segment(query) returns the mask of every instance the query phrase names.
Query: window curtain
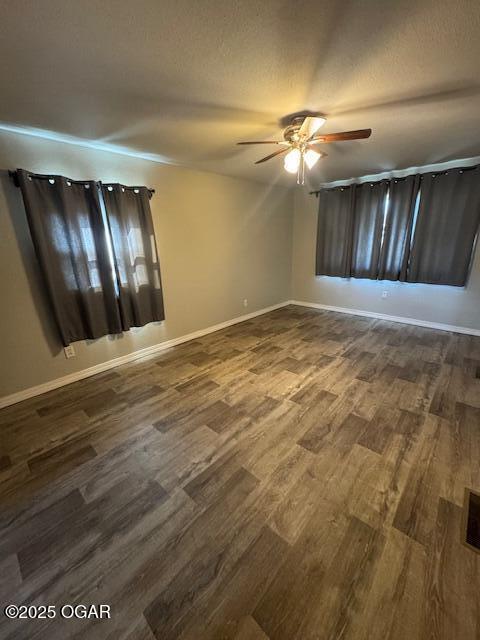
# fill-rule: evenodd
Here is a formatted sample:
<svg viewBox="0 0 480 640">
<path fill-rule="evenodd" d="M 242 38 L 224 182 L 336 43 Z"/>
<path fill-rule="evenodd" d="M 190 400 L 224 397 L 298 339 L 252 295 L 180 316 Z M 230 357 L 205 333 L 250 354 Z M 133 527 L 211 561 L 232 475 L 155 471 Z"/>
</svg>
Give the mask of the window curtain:
<svg viewBox="0 0 480 640">
<path fill-rule="evenodd" d="M 122 328 L 126 330 L 133 326 L 141 326 L 154 321 L 161 321 L 165 317 L 159 264 L 150 206 L 151 191 L 144 187 L 128 187 L 119 184 L 101 185 L 112 242 L 113 256 L 117 279 Z"/>
<path fill-rule="evenodd" d="M 372 183 L 363 183 L 356 186 L 354 210 L 354 217 L 352 249 L 351 276 L 358 278 L 376 279 L 378 275 L 378 268 L 388 187 L 387 181 Z"/>
<path fill-rule="evenodd" d="M 16 174 L 23 198 L 32 239 L 64 347 L 77 340 L 97 338 L 104 335 L 122 332 L 122 327 L 108 251 L 106 230 L 102 217 L 101 205 L 97 185 L 94 181 L 80 182 L 53 175 L 37 175 L 19 169 Z"/>
<path fill-rule="evenodd" d="M 317 233 L 316 275 L 350 277 L 351 273 L 353 219 L 356 185 L 352 185 L 320 191 Z"/>
<path fill-rule="evenodd" d="M 408 269 L 407 281 L 460 286 L 464 286 L 468 278 L 469 268 L 480 220 L 480 166 L 470 169 L 452 169 L 442 173 L 430 173 L 421 175 L 421 196 Z"/>
<path fill-rule="evenodd" d="M 397 178 L 389 181 L 389 199 L 384 232 L 384 236 L 379 261 L 378 280 L 406 281 L 412 229 L 420 179 L 420 175 L 411 175 L 404 178 Z"/>
</svg>

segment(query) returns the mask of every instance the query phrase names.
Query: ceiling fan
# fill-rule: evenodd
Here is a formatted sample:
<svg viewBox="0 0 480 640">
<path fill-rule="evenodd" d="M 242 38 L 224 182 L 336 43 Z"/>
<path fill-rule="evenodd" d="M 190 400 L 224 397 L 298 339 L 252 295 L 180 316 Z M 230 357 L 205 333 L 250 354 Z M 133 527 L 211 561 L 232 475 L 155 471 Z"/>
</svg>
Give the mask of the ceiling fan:
<svg viewBox="0 0 480 640">
<path fill-rule="evenodd" d="M 284 129 L 283 133 L 284 141 L 254 141 L 238 142 L 237 145 L 271 144 L 282 145 L 281 149 L 255 162 L 255 164 L 260 164 L 284 153 L 288 152 L 284 159 L 284 167 L 286 171 L 297 174 L 297 184 L 304 184 L 305 176 L 305 164 L 309 170 L 314 166 L 319 159 L 327 154 L 314 149 L 314 145 L 335 142 L 369 138 L 373 130 L 366 129 L 320 135 L 316 132 L 326 123 L 325 117 L 315 116 L 299 116 L 293 118 L 291 124 Z"/>
</svg>

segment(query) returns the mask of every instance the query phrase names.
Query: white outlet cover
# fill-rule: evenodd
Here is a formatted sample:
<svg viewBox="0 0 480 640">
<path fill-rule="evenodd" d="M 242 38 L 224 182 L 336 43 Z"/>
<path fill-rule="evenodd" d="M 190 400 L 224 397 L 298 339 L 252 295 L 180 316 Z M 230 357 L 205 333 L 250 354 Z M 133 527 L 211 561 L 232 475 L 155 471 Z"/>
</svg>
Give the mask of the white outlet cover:
<svg viewBox="0 0 480 640">
<path fill-rule="evenodd" d="M 75 357 L 75 350 L 73 346 L 74 345 L 69 345 L 65 347 L 64 348 L 64 352 L 65 358 L 69 359 L 70 358 Z"/>
</svg>

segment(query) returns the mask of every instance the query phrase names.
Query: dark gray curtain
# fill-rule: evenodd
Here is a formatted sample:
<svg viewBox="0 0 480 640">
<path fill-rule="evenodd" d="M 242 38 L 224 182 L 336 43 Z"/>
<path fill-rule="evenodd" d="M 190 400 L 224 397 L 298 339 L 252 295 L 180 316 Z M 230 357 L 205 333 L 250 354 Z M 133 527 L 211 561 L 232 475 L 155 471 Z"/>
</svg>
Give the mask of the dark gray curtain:
<svg viewBox="0 0 480 640">
<path fill-rule="evenodd" d="M 376 279 L 378 274 L 378 267 L 387 194 L 388 184 L 387 180 L 373 183 L 364 183 L 356 185 L 352 249 L 351 276 L 358 278 Z"/>
<path fill-rule="evenodd" d="M 398 178 L 390 180 L 389 187 L 389 204 L 386 218 L 383 243 L 379 260 L 378 279 L 383 280 L 406 280 L 407 269 L 410 247 L 413 220 L 420 179 L 420 175 L 411 175 L 404 178 Z"/>
<path fill-rule="evenodd" d="M 165 318 L 159 264 L 149 200 L 151 193 L 146 187 L 128 187 L 118 184 L 102 185 L 102 189 L 112 241 L 113 255 L 119 290 L 119 300 L 123 329 L 127 330 L 133 326 L 142 326 L 150 322 L 163 320 Z"/>
<path fill-rule="evenodd" d="M 43 274 L 62 341 L 65 346 L 76 340 L 97 338 L 106 334 L 120 333 L 122 329 L 107 247 L 106 230 L 103 221 L 98 189 L 95 182 L 76 182 L 60 176 L 43 176 L 29 173 L 19 169 L 17 175 L 23 198 L 35 251 Z"/>
<path fill-rule="evenodd" d="M 408 269 L 407 281 L 462 286 L 466 284 L 475 240 L 480 220 L 480 166 L 472 169 L 452 169 L 442 173 L 428 173 L 421 176 L 421 190 L 420 203 L 415 228 Z"/>
<path fill-rule="evenodd" d="M 319 197 L 319 205 L 317 235 L 316 268 L 316 275 L 321 275 L 349 277 L 351 273 L 352 239 L 354 206 L 356 185 L 322 190 Z"/>
</svg>

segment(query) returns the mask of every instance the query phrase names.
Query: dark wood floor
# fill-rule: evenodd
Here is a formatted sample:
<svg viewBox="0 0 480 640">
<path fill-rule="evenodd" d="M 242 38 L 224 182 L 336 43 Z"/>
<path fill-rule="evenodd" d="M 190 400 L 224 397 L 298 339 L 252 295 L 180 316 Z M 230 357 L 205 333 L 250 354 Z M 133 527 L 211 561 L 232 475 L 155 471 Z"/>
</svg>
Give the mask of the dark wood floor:
<svg viewBox="0 0 480 640">
<path fill-rule="evenodd" d="M 480 556 L 460 543 L 464 487 L 480 491 L 480 338 L 290 306 L 170 350 L 150 359 L 124 366 L 2 411 L 0 567 L 2 602 L 62 605 L 66 603 L 111 604 L 112 620 L 0 621 L 0 638 L 169 640 L 233 639 L 476 640 L 480 637 Z"/>
</svg>

